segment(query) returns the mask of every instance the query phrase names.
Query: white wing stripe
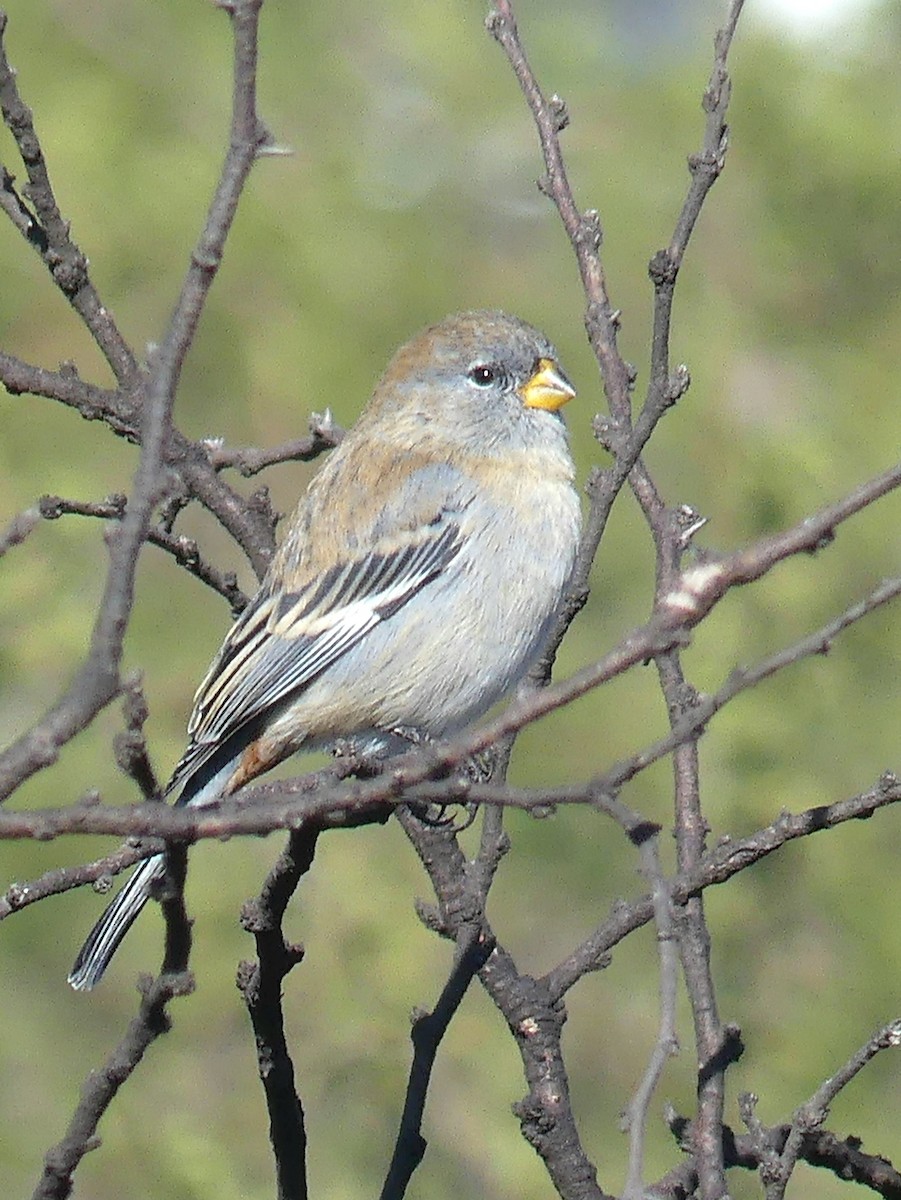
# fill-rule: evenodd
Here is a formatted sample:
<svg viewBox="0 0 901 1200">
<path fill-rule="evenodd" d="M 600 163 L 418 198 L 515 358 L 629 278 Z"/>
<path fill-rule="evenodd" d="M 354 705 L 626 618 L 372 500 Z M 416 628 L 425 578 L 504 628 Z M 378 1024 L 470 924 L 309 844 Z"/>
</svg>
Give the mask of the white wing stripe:
<svg viewBox="0 0 901 1200">
<path fill-rule="evenodd" d="M 427 527 L 421 540 L 391 552 L 376 552 L 336 568 L 332 578 L 323 577 L 316 588 L 306 587 L 286 606 L 287 596 L 277 600 L 269 593 L 238 621 L 199 692 L 189 728 L 193 740 L 173 778 L 182 778 L 201 764 L 214 745 L 257 716 L 305 686 L 425 585 L 456 555 L 461 546 L 459 526 L 451 522 Z"/>
</svg>

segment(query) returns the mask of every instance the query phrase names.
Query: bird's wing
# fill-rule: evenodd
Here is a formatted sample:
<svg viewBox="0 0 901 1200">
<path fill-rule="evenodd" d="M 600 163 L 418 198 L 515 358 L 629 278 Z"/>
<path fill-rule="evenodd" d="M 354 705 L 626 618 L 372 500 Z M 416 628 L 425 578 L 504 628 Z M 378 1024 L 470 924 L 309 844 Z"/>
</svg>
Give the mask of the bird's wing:
<svg viewBox="0 0 901 1200">
<path fill-rule="evenodd" d="M 231 629 L 209 671 L 197 691 L 188 728 L 189 745 L 173 774 L 168 791 L 185 782 L 229 737 L 301 691 L 380 623 L 386 620 L 447 567 L 463 545 L 458 512 L 434 511 L 431 521 L 381 542 L 366 554 L 339 562 L 295 592 L 276 591 L 268 580 Z"/>
</svg>

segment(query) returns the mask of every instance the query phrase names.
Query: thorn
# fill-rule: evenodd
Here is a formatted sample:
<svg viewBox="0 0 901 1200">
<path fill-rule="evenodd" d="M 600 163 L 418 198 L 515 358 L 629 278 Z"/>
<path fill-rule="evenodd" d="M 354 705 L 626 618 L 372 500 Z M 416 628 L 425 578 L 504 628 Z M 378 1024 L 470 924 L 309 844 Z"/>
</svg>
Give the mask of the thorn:
<svg viewBox="0 0 901 1200">
<path fill-rule="evenodd" d="M 566 102 L 560 96 L 555 93 L 549 99 L 549 107 L 554 121 L 555 131 L 559 133 L 566 129 L 571 121 Z"/>
<path fill-rule="evenodd" d="M 685 364 L 678 364 L 668 381 L 666 398 L 669 405 L 675 404 L 689 389 L 691 382 L 689 370 Z"/>
<path fill-rule="evenodd" d="M 293 147 L 286 145 L 282 145 L 272 142 L 266 142 L 259 145 L 256 150 L 256 157 L 287 157 L 292 156 L 296 153 Z"/>
<path fill-rule="evenodd" d="M 685 550 L 694 537 L 709 521 L 709 517 L 702 516 L 688 504 L 678 506 L 674 513 L 676 526 L 678 530 L 680 546 Z"/>
</svg>

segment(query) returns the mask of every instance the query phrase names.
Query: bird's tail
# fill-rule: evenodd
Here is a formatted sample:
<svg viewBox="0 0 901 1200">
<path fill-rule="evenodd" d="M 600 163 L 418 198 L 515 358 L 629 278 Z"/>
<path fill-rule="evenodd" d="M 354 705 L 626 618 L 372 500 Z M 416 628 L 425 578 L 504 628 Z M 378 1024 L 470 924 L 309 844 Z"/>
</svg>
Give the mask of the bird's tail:
<svg viewBox="0 0 901 1200">
<path fill-rule="evenodd" d="M 150 897 L 152 884 L 163 876 L 165 869 L 165 855 L 158 854 L 141 863 L 107 907 L 88 935 L 77 956 L 67 980 L 75 990 L 90 990 L 99 982 L 116 950 Z"/>
</svg>

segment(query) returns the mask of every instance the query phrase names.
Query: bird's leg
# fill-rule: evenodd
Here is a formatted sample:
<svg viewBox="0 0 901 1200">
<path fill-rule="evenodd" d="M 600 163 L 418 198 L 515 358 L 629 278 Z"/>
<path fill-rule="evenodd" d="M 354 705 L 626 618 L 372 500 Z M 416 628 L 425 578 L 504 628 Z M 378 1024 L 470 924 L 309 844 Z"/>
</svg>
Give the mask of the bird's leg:
<svg viewBox="0 0 901 1200">
<path fill-rule="evenodd" d="M 423 803 L 411 802 L 407 806 L 412 815 L 424 825 L 451 833 L 456 834 L 470 827 L 474 821 L 478 810 L 478 804 L 466 801 L 445 803 Z M 490 771 L 486 773 L 484 756 L 476 755 L 467 759 L 457 776 L 461 782 L 483 782 L 490 777 Z M 397 727 L 389 731 L 392 737 L 402 739 L 411 748 L 430 744 L 433 739 L 424 731 L 410 727 Z M 461 806 L 466 812 L 462 820 L 457 820 L 449 810 Z"/>
</svg>

